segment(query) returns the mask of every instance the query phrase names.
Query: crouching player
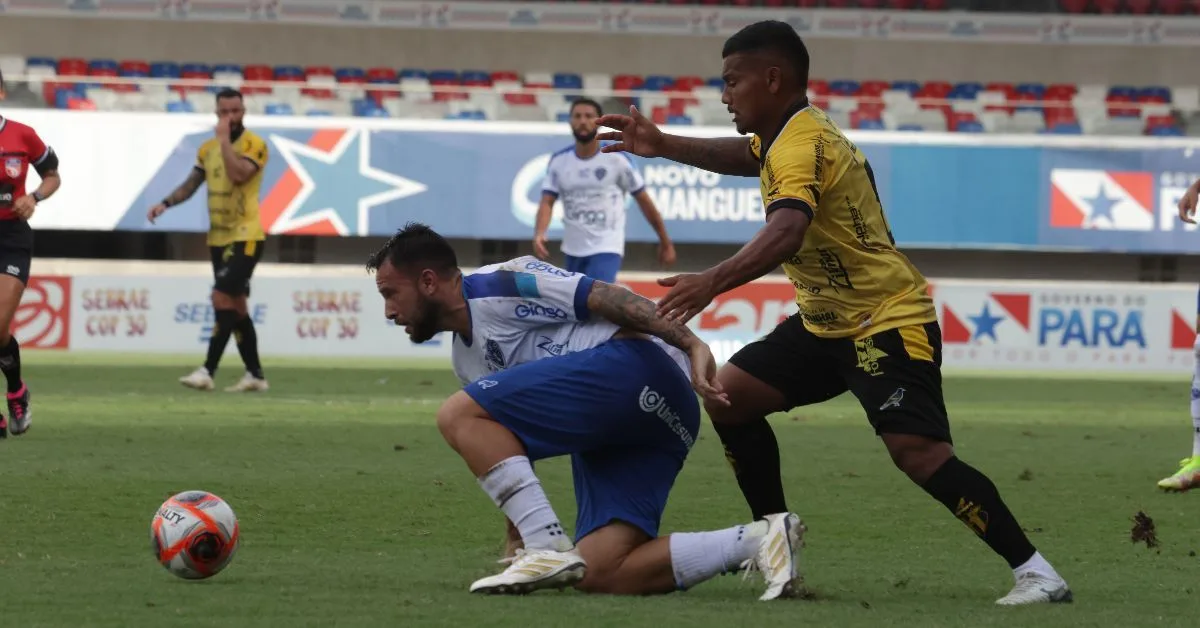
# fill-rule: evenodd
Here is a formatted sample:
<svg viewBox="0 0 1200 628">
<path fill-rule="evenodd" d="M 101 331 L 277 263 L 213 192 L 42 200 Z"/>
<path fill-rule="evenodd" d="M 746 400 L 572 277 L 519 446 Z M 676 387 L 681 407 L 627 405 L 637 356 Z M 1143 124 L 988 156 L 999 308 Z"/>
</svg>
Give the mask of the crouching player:
<svg viewBox="0 0 1200 628">
<path fill-rule="evenodd" d="M 650 594 L 685 589 L 720 574 L 745 568 L 760 570 L 768 585 L 763 600 L 792 596 L 801 588 L 796 562 L 804 528 L 797 514 L 777 512 L 757 522 L 717 531 L 657 536 L 670 489 L 697 435 L 701 415 L 693 389 L 719 404 L 724 399 L 715 383 L 715 363 L 708 347 L 684 326 L 655 316 L 655 304 L 624 289 L 526 257 L 483 268 L 465 277 L 449 244 L 427 226 L 410 223 L 368 260 L 389 319 L 404 328 L 413 341 L 425 342 L 444 330 L 453 332 L 453 365 L 465 388 L 451 396 L 437 413 L 438 427 L 449 444 L 461 455 L 481 486 L 519 531 L 523 545 L 503 573 L 474 582 L 471 592 L 513 594 L 572 586 L 589 593 Z M 532 468 L 531 461 L 570 454 L 578 510 L 574 543 L 567 537 Z"/>
</svg>

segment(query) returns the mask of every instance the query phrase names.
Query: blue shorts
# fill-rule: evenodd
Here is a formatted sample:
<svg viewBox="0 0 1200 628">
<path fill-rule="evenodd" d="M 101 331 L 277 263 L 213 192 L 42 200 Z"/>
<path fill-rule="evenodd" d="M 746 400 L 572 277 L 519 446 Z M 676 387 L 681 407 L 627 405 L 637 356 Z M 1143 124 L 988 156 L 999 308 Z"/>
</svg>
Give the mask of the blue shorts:
<svg viewBox="0 0 1200 628">
<path fill-rule="evenodd" d="M 566 270 L 583 274 L 593 279 L 609 283 L 614 283 L 622 261 L 622 256 L 615 253 L 601 253 L 583 257 L 566 256 Z"/>
<path fill-rule="evenodd" d="M 514 433 L 523 442 L 531 461 L 570 454 L 577 502 L 576 541 L 614 520 L 621 520 L 656 538 L 670 490 L 699 432 L 700 406 L 688 378 L 659 345 L 644 339 L 615 339 L 588 350 L 531 362 L 487 376 L 467 386 L 464 390 L 496 420 Z"/>
</svg>

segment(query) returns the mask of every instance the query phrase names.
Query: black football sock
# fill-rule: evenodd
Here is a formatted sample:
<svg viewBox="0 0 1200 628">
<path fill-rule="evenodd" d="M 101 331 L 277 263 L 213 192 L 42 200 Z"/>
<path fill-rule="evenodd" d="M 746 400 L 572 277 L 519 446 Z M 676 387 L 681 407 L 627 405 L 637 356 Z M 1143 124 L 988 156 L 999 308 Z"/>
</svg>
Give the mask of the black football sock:
<svg viewBox="0 0 1200 628">
<path fill-rule="evenodd" d="M 230 337 L 237 324 L 238 314 L 236 310 L 217 310 L 215 314 L 215 322 L 209 344 L 205 367 L 211 375 L 215 374 Z"/>
<path fill-rule="evenodd" d="M 22 387 L 20 354 L 18 340 L 10 335 L 10 340 L 7 346 L 0 349 L 0 368 L 3 372 L 7 381 L 7 393 L 17 393 Z"/>
<path fill-rule="evenodd" d="M 733 469 L 739 485 L 756 521 L 768 515 L 787 511 L 782 484 L 778 443 L 771 427 L 764 417 L 742 425 L 722 425 L 714 422 L 714 428 L 723 444 L 726 458 Z"/>
<path fill-rule="evenodd" d="M 234 333 L 238 350 L 248 372 L 255 378 L 265 379 L 259 358 L 256 331 L 251 317 L 247 315 L 238 320 Z"/>
<path fill-rule="evenodd" d="M 1002 499 L 995 485 L 987 476 L 955 457 L 950 457 L 925 483 L 922 488 L 945 506 L 993 550 L 1007 561 L 1011 568 L 1015 568 L 1027 562 L 1036 552 L 1012 513 Z"/>
</svg>

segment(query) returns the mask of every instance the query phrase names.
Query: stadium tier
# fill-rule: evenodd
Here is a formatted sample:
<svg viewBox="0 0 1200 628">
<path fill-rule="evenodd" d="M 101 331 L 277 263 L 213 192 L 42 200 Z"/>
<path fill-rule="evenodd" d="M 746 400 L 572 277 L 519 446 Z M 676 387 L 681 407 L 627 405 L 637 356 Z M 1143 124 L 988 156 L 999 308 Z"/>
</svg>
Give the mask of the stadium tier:
<svg viewBox="0 0 1200 628">
<path fill-rule="evenodd" d="M 133 111 L 212 112 L 213 93 L 229 86 L 245 93 L 249 112 L 270 115 L 313 115 L 531 121 L 563 121 L 568 114 L 569 102 L 578 96 L 613 97 L 636 103 L 661 124 L 725 124 L 730 116 L 719 100 L 721 79 L 698 76 L 624 75 L 454 70 L 220 64 L 6 57 L 0 59 L 0 68 L 7 76 L 21 77 L 40 105 L 59 108 Z M 810 97 L 844 128 L 876 130 L 1181 136 L 1187 134 L 1186 116 L 1200 111 L 1200 87 L 1089 85 L 989 82 L 812 80 L 809 87 Z"/>
</svg>

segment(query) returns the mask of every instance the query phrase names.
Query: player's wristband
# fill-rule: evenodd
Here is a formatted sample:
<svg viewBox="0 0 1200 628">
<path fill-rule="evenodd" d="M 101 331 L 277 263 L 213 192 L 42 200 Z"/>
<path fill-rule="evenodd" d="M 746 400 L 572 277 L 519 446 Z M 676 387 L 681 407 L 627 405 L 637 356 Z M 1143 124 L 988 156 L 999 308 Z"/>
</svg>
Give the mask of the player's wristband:
<svg viewBox="0 0 1200 628">
<path fill-rule="evenodd" d="M 163 207 L 169 208 L 173 206 L 173 204 L 169 198 L 164 198 L 161 202 L 161 204 L 165 206 Z"/>
<path fill-rule="evenodd" d="M 45 200 L 45 198 L 40 192 L 36 191 L 35 191 L 30 195 L 39 203 Z"/>
</svg>

